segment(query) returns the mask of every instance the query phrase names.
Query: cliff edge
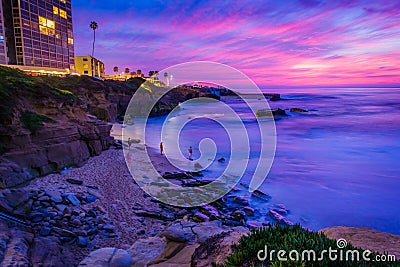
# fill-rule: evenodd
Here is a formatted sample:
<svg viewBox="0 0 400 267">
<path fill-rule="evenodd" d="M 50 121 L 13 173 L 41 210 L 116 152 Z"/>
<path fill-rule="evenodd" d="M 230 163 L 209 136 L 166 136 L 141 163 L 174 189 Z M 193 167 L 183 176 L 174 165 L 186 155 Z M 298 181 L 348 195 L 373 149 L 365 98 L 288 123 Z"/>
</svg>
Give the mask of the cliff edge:
<svg viewBox="0 0 400 267">
<path fill-rule="evenodd" d="M 125 82 L 115 81 L 103 81 L 86 76 L 57 77 L 37 76 L 29 76 L 18 70 L 0 66 L 0 188 L 7 188 L 20 185 L 36 177 L 63 170 L 65 167 L 82 165 L 89 157 L 98 155 L 104 150 L 108 149 L 114 141 L 110 136 L 111 122 L 122 121 L 131 97 L 145 80 L 141 78 L 131 79 Z M 154 109 L 153 116 L 165 114 L 169 112 L 181 102 L 199 95 L 194 92 L 183 91 L 178 88 L 161 99 Z"/>
</svg>

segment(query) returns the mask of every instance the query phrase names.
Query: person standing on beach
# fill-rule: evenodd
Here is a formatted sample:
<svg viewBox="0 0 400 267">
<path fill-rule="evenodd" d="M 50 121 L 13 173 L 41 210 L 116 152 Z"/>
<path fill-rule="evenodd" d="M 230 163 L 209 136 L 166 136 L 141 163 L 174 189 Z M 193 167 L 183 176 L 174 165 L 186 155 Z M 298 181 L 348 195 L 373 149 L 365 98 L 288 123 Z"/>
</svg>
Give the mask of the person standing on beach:
<svg viewBox="0 0 400 267">
<path fill-rule="evenodd" d="M 193 160 L 192 157 L 193 150 L 191 145 L 188 150 L 189 154 L 189 160 Z"/>
<path fill-rule="evenodd" d="M 164 142 L 160 142 L 160 153 L 162 156 L 164 152 L 163 143 Z"/>
<path fill-rule="evenodd" d="M 128 142 L 127 140 L 128 144 L 128 148 L 130 151 L 131 146 L 133 142 L 131 138 L 128 138 Z"/>
</svg>

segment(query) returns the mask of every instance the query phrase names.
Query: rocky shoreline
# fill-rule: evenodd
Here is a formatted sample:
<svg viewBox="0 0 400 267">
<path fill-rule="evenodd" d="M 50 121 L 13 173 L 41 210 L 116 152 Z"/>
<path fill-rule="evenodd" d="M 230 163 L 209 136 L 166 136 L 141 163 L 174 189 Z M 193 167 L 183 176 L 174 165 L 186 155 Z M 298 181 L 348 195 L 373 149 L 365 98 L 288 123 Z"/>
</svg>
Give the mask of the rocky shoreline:
<svg viewBox="0 0 400 267">
<path fill-rule="evenodd" d="M 12 258 L 14 264 L 18 265 L 24 262 L 34 263 L 38 261 L 33 255 L 42 255 L 41 260 L 45 265 L 55 260 L 60 261 L 60 266 L 66 266 L 77 265 L 89 252 L 100 248 L 115 247 L 128 250 L 132 244 L 154 238 L 164 233 L 158 240 L 160 246 L 166 247 L 171 245 L 171 239 L 180 245 L 172 244 L 176 248 L 189 244 L 198 245 L 213 233 L 231 232 L 233 228 L 217 219 L 221 217 L 216 209 L 211 206 L 193 210 L 182 209 L 165 205 L 154 200 L 142 191 L 135 183 L 128 171 L 121 150 L 111 149 L 98 156 L 90 159 L 83 167 L 70 170 L 61 174 L 53 174 L 33 180 L 30 184 L 20 188 L 2 190 L 0 196 L 0 210 L 12 215 L 24 223 L 13 223 L 8 220 L 12 232 L 2 239 L 7 245 L 4 251 L 4 257 L 0 261 L 7 262 Z M 184 235 L 177 225 L 183 224 L 187 227 L 198 227 L 202 233 L 202 237 L 190 237 L 190 242 L 173 235 Z M 25 253 L 16 256 L 9 248 L 15 236 L 23 236 Z M 43 251 L 39 253 L 36 247 L 37 243 L 49 244 L 51 250 L 58 252 L 43 256 Z M 141 261 L 147 252 L 143 252 L 140 257 L 133 255 Z M 246 228 L 240 227 L 240 232 L 247 232 Z M 164 260 L 169 259 L 171 255 L 166 255 Z M 236 219 L 236 225 L 240 225 L 240 221 Z M 151 253 L 145 257 L 150 260 Z"/>
<path fill-rule="evenodd" d="M 30 184 L 20 188 L 2 190 L 0 196 L 0 209 L 27 223 L 26 225 L 8 221 L 10 227 L 2 226 L 3 234 L 0 238 L 5 245 L 0 254 L 0 262 L 17 265 L 27 263 L 37 266 L 40 261 L 46 266 L 51 266 L 51 262 L 57 261 L 62 266 L 107 266 L 108 262 L 114 261 L 123 266 L 186 266 L 209 266 L 211 260 L 222 262 L 231 251 L 231 245 L 252 228 L 260 227 L 250 220 L 256 210 L 248 205 L 246 200 L 229 196 L 203 207 L 187 209 L 168 206 L 153 199 L 143 192 L 130 176 L 121 150 L 113 148 L 91 159 L 82 167 L 57 174 L 53 174 L 33 180 Z M 270 211 L 271 222 L 289 223 L 284 216 L 284 207 Z M 178 174 L 184 183 L 197 183 L 200 178 L 192 174 Z M 93 265 L 95 261 L 104 261 L 104 265 Z M 166 177 L 178 175 L 167 172 Z M 156 159 L 156 165 L 163 163 Z M 335 239 L 342 235 L 336 234 Z"/>
</svg>

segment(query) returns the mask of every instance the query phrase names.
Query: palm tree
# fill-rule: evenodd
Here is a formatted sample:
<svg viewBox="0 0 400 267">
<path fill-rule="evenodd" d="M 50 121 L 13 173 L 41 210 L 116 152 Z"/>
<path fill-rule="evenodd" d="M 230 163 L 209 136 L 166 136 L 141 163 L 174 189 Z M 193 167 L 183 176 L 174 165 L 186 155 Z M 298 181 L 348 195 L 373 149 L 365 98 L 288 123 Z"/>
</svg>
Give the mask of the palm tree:
<svg viewBox="0 0 400 267">
<path fill-rule="evenodd" d="M 117 76 L 119 70 L 118 66 L 114 66 L 113 71 L 114 71 L 116 76 Z"/>
<path fill-rule="evenodd" d="M 94 57 L 94 53 L 95 43 L 96 36 L 95 34 L 96 30 L 98 27 L 98 26 L 97 22 L 93 21 L 91 21 L 90 26 L 90 27 L 93 31 L 94 34 L 93 39 L 92 53 L 92 57 Z"/>
<path fill-rule="evenodd" d="M 130 72 L 130 69 L 129 68 L 125 68 L 125 73 L 127 76 Z"/>
</svg>

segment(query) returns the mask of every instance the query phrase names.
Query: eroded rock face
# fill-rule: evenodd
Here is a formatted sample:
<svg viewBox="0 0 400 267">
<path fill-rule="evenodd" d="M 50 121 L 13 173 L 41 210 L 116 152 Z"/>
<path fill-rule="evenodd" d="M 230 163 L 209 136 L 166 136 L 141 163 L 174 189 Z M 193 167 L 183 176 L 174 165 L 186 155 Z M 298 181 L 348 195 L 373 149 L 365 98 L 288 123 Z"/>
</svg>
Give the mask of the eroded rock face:
<svg viewBox="0 0 400 267">
<path fill-rule="evenodd" d="M 113 142 L 110 132 L 112 125 L 96 120 L 89 120 L 77 125 L 51 125 L 33 133 L 26 131 L 8 137 L 10 142 L 12 149 L 0 157 L 0 188 L 7 188 L 16 186 L 24 183 L 35 177 L 45 175 L 57 171 L 61 171 L 64 167 L 82 165 L 91 156 L 99 155 L 104 150 L 108 149 Z"/>
<path fill-rule="evenodd" d="M 109 148 L 113 140 L 110 136 L 111 125 L 107 122 L 122 121 L 129 103 L 136 90 L 145 80 L 138 77 L 127 82 L 109 81 L 100 81 L 86 76 L 61 78 L 55 77 L 43 77 L 37 78 L 14 72 L 18 77 L 19 83 L 15 84 L 6 82 L 4 86 L 9 95 L 3 101 L 6 116 L 0 112 L 1 117 L 0 124 L 0 188 L 8 188 L 20 185 L 36 177 L 59 171 L 66 167 L 82 165 L 89 157 L 98 155 L 104 150 Z M 197 96 L 193 90 L 177 89 L 162 97 L 151 113 L 152 116 L 166 114 L 179 104 L 189 98 Z M 144 93 L 140 108 L 144 107 L 143 103 L 150 102 L 155 97 Z M 6 72 L 4 68 L 2 75 L 13 75 L 11 69 Z M 166 90 L 165 89 L 152 86 L 155 92 Z M 31 114 L 24 119 L 24 114 Z"/>
</svg>

